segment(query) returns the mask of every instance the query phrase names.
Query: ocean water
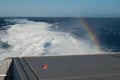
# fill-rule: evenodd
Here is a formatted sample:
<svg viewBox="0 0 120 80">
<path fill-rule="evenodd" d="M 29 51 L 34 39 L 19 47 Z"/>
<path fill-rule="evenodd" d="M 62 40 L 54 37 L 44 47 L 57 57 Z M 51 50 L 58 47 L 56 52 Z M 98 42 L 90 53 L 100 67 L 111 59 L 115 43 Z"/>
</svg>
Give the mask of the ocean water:
<svg viewBox="0 0 120 80">
<path fill-rule="evenodd" d="M 21 17 L 23 18 L 18 17 L 14 17 L 10 18 L 11 17 L 2 18 L 1 16 L 0 21 L 0 60 L 2 60 L 9 57 L 13 57 L 20 56 L 18 57 L 25 56 L 50 56 L 69 55 L 83 55 L 100 54 L 104 54 L 112 52 L 120 52 L 120 18 L 80 18 L 60 17 Z"/>
</svg>

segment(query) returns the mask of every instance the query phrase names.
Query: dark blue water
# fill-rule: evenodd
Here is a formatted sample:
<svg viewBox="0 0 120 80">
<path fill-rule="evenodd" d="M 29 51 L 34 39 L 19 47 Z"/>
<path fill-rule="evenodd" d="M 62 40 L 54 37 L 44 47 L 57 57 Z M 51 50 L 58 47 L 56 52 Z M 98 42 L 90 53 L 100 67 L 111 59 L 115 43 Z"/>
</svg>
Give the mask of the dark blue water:
<svg viewBox="0 0 120 80">
<path fill-rule="evenodd" d="M 107 51 L 118 52 L 120 51 L 120 18 L 83 18 L 85 21 L 91 28 L 95 33 L 96 36 L 98 40 L 99 44 L 103 50 Z M 30 21 L 39 22 L 46 22 L 54 25 L 52 27 L 51 25 L 51 30 L 62 32 L 67 32 L 72 34 L 70 35 L 74 35 L 77 38 L 87 39 L 86 35 L 88 34 L 86 33 L 85 32 L 85 31 L 83 27 L 82 27 L 80 23 L 80 19 L 83 19 L 81 18 L 68 18 L 64 17 L 66 18 L 50 17 L 30 17 L 28 18 L 24 17 L 20 18 L 16 17 L 18 18 L 0 18 L 0 31 L 5 31 L 3 32 L 7 34 L 7 33 L 6 29 L 7 30 L 10 28 L 9 25 L 14 25 L 17 23 L 9 20 L 18 19 L 26 19 Z M 6 42 L 5 42 L 0 39 L 0 48 L 5 48 L 5 49 L 10 47 L 11 46 L 13 45 L 10 45 Z M 48 47 L 49 43 L 44 46 L 47 47 Z M 4 34 L 0 34 L 0 35 L 4 36 Z M 24 22 L 20 23 L 23 24 L 24 24 Z"/>
</svg>

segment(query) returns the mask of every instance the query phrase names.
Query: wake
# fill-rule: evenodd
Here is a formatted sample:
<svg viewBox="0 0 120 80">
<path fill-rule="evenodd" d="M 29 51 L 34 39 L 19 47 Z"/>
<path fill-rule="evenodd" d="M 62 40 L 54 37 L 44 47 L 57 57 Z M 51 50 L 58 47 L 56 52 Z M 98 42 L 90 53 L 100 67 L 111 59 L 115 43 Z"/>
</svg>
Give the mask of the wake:
<svg viewBox="0 0 120 80">
<path fill-rule="evenodd" d="M 83 55 L 94 54 L 98 54 L 101 52 L 96 48 L 97 47 L 90 42 L 92 41 L 80 39 L 76 39 L 71 33 L 63 32 L 52 31 L 51 32 L 50 27 L 54 25 L 44 22 L 39 22 L 29 21 L 27 19 L 23 19 L 19 20 L 10 20 L 17 23 L 13 25 L 8 25 L 11 27 L 7 30 L 7 34 L 3 32 L 2 34 L 1 32 L 1 40 L 3 45 L 3 43 L 10 46 L 6 49 L 0 48 L 0 56 L 1 60 L 8 57 L 13 57 L 20 56 L 18 57 L 25 56 L 51 56 L 68 55 Z"/>
</svg>

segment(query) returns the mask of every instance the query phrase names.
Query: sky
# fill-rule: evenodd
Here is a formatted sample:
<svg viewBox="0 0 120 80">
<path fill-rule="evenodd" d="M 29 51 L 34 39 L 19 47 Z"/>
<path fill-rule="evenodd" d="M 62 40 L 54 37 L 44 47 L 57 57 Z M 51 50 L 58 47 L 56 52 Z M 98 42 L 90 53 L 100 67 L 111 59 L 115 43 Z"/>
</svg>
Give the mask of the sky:
<svg viewBox="0 0 120 80">
<path fill-rule="evenodd" d="M 120 0 L 0 0 L 0 16 L 3 17 L 120 17 Z"/>
</svg>

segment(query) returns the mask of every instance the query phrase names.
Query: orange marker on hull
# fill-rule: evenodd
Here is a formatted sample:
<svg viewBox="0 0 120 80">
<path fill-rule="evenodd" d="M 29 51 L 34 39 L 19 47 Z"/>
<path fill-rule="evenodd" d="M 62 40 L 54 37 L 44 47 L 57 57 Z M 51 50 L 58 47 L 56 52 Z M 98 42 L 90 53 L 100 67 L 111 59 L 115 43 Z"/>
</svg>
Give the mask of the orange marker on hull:
<svg viewBox="0 0 120 80">
<path fill-rule="evenodd" d="M 49 69 L 48 68 L 48 64 L 45 64 L 41 67 L 45 70 Z"/>
</svg>

